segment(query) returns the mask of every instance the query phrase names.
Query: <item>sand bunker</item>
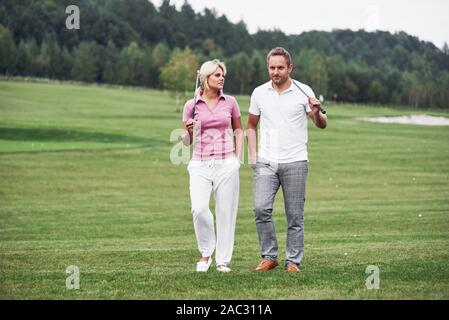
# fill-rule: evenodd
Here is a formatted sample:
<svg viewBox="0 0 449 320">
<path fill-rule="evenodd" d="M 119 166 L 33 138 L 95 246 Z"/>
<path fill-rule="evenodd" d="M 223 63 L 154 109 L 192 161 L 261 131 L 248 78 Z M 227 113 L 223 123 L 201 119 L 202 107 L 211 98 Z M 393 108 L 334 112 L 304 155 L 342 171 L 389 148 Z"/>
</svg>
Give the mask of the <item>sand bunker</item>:
<svg viewBox="0 0 449 320">
<path fill-rule="evenodd" d="M 439 126 L 449 126 L 449 118 L 424 115 L 413 115 L 409 116 L 387 117 L 366 118 L 366 117 L 357 119 L 370 122 L 383 123 L 387 123 L 410 124 L 418 125 Z"/>
</svg>

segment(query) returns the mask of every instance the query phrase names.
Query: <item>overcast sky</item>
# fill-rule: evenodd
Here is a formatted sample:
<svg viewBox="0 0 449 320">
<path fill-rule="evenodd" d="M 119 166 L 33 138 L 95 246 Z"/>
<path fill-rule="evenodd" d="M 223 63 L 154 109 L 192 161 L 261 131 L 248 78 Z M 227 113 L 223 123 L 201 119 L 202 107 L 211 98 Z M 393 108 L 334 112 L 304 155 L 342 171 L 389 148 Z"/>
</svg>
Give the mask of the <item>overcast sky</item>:
<svg viewBox="0 0 449 320">
<path fill-rule="evenodd" d="M 187 0 L 196 12 L 203 12 L 203 8 L 215 9 L 218 15 L 226 15 L 229 20 L 235 23 L 241 20 L 245 22 L 250 33 L 255 33 L 259 29 L 266 30 L 279 29 L 288 34 L 299 34 L 305 31 L 315 30 L 330 31 L 334 29 L 348 29 L 355 30 L 364 29 L 368 31 L 382 30 L 391 32 L 404 31 L 423 40 L 432 42 L 441 49 L 445 41 L 449 44 L 449 0 L 323 0 L 207 0 Z M 175 4 L 179 10 L 185 0 L 171 0 L 171 4 Z M 163 0 L 151 0 L 158 8 Z"/>
</svg>

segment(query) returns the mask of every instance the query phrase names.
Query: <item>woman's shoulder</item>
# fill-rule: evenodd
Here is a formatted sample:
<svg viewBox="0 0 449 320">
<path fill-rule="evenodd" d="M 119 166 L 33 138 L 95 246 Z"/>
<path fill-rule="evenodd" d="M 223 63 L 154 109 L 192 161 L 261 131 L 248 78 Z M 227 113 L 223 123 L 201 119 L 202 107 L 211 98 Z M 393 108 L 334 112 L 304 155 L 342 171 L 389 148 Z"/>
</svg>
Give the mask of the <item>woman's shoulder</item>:
<svg viewBox="0 0 449 320">
<path fill-rule="evenodd" d="M 194 103 L 194 99 L 189 99 L 191 100 L 187 100 L 184 106 L 185 108 L 190 107 L 192 107 Z"/>
<path fill-rule="evenodd" d="M 228 95 L 224 94 L 223 96 L 225 97 L 225 100 L 231 103 L 234 103 L 238 105 L 238 102 L 236 98 L 234 97 L 236 96 Z"/>
</svg>

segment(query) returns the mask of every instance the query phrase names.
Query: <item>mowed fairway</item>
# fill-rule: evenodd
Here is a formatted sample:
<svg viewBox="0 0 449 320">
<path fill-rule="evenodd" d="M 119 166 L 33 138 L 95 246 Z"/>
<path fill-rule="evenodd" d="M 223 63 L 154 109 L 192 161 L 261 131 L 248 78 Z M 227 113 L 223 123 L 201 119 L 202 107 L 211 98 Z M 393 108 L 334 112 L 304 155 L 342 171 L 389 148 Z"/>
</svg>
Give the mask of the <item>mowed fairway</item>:
<svg viewBox="0 0 449 320">
<path fill-rule="evenodd" d="M 449 127 L 433 127 L 359 122 L 355 117 L 421 114 L 416 110 L 347 105 L 326 105 L 330 124 L 325 131 L 313 127 L 309 120 L 309 172 L 305 213 L 305 255 L 301 274 L 289 274 L 281 268 L 265 273 L 253 272 L 259 260 L 259 249 L 252 207 L 251 167 L 244 165 L 240 168 L 241 193 L 231 274 L 220 274 L 213 268 L 206 274 L 196 274 L 195 265 L 199 258 L 191 215 L 186 165 L 172 165 L 169 155 L 176 142 L 170 142 L 170 133 L 181 125 L 181 114 L 175 112 L 174 100 L 168 94 L 152 90 L 111 88 L 61 84 L 8 82 L 0 81 L 0 299 L 449 299 Z M 274 216 L 277 225 L 281 263 L 284 259 L 286 226 L 282 195 L 280 191 L 276 199 Z M 380 269 L 380 289 L 367 290 L 365 270 L 371 264 Z M 80 272 L 80 289 L 66 289 L 66 267 L 76 265 Z M 242 123 L 246 123 L 249 97 L 238 97 L 242 113 Z M 449 116 L 436 112 L 428 114 Z"/>
</svg>

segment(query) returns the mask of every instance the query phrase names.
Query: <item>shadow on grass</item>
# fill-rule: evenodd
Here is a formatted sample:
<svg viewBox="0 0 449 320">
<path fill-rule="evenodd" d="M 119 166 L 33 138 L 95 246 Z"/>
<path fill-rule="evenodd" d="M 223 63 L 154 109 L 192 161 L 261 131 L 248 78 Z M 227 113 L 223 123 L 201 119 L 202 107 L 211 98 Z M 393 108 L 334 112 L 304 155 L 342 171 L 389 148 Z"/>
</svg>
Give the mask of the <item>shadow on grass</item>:
<svg viewBox="0 0 449 320">
<path fill-rule="evenodd" d="M 6 140 L 19 141 L 63 142 L 87 142 L 110 143 L 144 144 L 155 147 L 160 146 L 165 146 L 169 145 L 168 141 L 164 141 L 155 139 L 149 139 L 141 137 L 93 132 L 86 132 L 68 129 L 52 129 L 30 128 L 31 129 L 23 128 L 0 128 L 0 139 Z"/>
</svg>

